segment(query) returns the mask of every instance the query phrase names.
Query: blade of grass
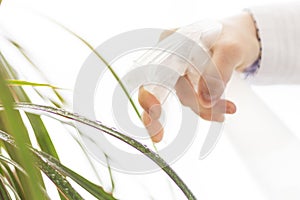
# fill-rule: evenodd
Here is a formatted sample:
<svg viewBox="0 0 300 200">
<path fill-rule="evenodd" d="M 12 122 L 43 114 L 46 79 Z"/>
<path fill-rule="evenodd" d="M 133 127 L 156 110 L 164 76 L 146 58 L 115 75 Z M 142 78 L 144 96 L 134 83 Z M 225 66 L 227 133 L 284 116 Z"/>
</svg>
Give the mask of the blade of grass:
<svg viewBox="0 0 300 200">
<path fill-rule="evenodd" d="M 37 140 L 39 145 L 43 151 L 45 151 L 50 154 L 58 158 L 58 156 L 56 152 L 48 132 L 46 128 L 45 127 L 43 122 L 39 116 L 27 114 L 27 116 L 31 124 L 35 134 Z M 20 101 L 31 102 L 29 98 L 25 92 L 22 88 L 14 88 L 14 92 L 18 95 L 18 98 Z M 18 78 L 14 71 L 13 68 L 8 62 L 5 58 L 0 52 L 1 57 L 4 62 L 6 69 L 10 75 L 8 75 L 14 78 Z"/>
<path fill-rule="evenodd" d="M 17 170 L 16 173 L 10 173 L 14 175 L 12 180 L 16 181 L 17 184 L 14 184 L 17 186 L 18 192 L 22 199 L 25 199 L 25 197 L 31 194 L 26 195 L 27 189 L 28 187 L 29 189 L 28 182 L 28 176 L 23 176 L 25 175 L 21 172 Z M 8 64 L 4 57 L 3 56 L 1 51 L 0 54 L 0 73 L 3 77 L 7 78 L 8 77 L 12 77 L 12 75 L 16 72 L 12 69 L 9 70 L 7 63 Z M 11 158 L 21 164 L 20 161 L 21 158 L 19 156 L 17 150 L 8 145 L 5 144 L 5 148 Z M 9 125 L 6 118 L 5 113 L 0 113 L 0 125 L 3 130 L 9 130 Z M 44 187 L 42 177 L 39 171 L 38 172 L 37 179 L 37 183 L 38 183 L 43 187 Z M 30 141 L 28 135 L 23 135 L 23 139 L 27 141 Z M 18 119 L 22 119 L 19 113 L 15 113 L 18 117 Z M 9 168 L 7 168 L 7 171 L 10 172 Z M 21 126 L 24 125 L 21 121 Z M 16 97 L 15 94 L 14 92 L 14 97 Z"/>
<path fill-rule="evenodd" d="M 111 182 L 112 192 L 113 193 L 115 188 L 115 184 L 113 179 L 112 170 L 110 166 L 109 159 L 108 155 L 106 153 L 105 155 L 106 161 L 109 173 Z"/>
<path fill-rule="evenodd" d="M 3 104 L 4 110 L 3 114 L 5 123 L 6 130 L 9 130 L 9 132 L 14 133 L 14 137 L 18 148 L 13 151 L 13 159 L 21 165 L 23 169 L 28 173 L 28 177 L 21 173 L 19 173 L 20 180 L 22 183 L 24 194 L 26 199 L 44 199 L 45 196 L 39 186 L 42 185 L 42 181 L 41 176 L 39 170 L 36 169 L 34 165 L 33 159 L 31 155 L 29 150 L 27 149 L 26 144 L 30 144 L 30 140 L 28 134 L 27 129 L 24 124 L 19 112 L 14 109 L 13 108 L 14 99 L 8 87 L 3 75 L 2 70 L 0 73 L 0 89 L 1 93 L 0 98 L 1 103 Z M 0 68 L 4 68 L 3 63 L 3 59 L 1 59 Z"/>
<path fill-rule="evenodd" d="M 5 158 L 3 163 L 2 161 L 1 163 L 0 168 L 2 176 L 3 176 L 7 179 L 8 183 L 7 185 L 10 186 L 12 191 L 17 194 L 16 197 L 16 199 L 20 199 L 20 196 L 24 196 L 23 193 L 22 189 L 20 185 L 20 182 L 16 174 L 17 173 L 13 173 L 11 167 L 8 166 L 8 163 L 9 162 L 10 163 L 14 166 L 15 164 L 16 169 L 18 169 L 25 174 L 24 170 L 14 161 L 3 156 L 1 156 Z M 11 136 L 0 130 L 0 135 L 1 147 L 2 145 L 4 149 L 1 149 L 1 155 L 5 148 L 3 141 L 4 141 L 9 144 L 14 145 L 14 141 Z M 0 125 L 1 123 L 1 118 L 0 120 Z M 5 162 L 6 159 L 8 162 Z M 17 198 L 18 195 L 19 198 Z"/>
<path fill-rule="evenodd" d="M 85 40 L 81 37 L 65 27 L 61 24 L 56 22 L 55 23 L 60 26 L 67 31 L 80 40 L 86 45 L 95 53 L 97 57 L 103 61 L 110 71 L 114 77 L 118 82 L 125 93 L 135 111 L 138 117 L 141 119 L 141 116 L 138 111 L 137 108 L 134 103 L 124 84 L 123 84 L 121 80 L 118 76 L 113 69 L 105 59 Z M 35 68 L 37 68 L 35 64 L 32 61 L 27 55 L 24 50 L 19 44 L 12 40 L 9 40 L 22 54 Z M 115 187 L 111 169 L 109 163 L 107 162 L 108 169 L 110 177 L 112 188 L 112 192 L 113 192 Z M 30 83 L 27 85 L 32 84 L 32 86 L 50 86 L 46 84 L 42 84 L 34 85 L 34 83 Z M 52 91 L 56 92 L 58 91 L 54 90 Z M 56 89 L 58 88 L 54 88 L 52 89 Z M 28 83 L 23 83 L 26 84 Z"/>
<path fill-rule="evenodd" d="M 40 91 L 33 87 L 32 89 L 34 90 L 39 97 L 45 101 L 45 103 L 48 103 L 49 102 L 55 106 L 55 107 L 62 108 L 63 105 L 61 101 L 59 100 L 61 102 L 59 102 L 56 100 L 50 97 L 43 95 Z"/>
<path fill-rule="evenodd" d="M 73 32 L 68 29 L 60 24 L 56 22 L 55 23 L 59 25 L 72 34 L 83 42 L 98 56 L 107 66 L 110 70 L 111 72 L 119 83 L 122 88 L 126 94 L 127 97 L 129 98 L 130 102 L 132 105 L 138 116 L 140 117 L 140 115 L 135 106 L 130 96 L 125 87 L 122 83 L 119 82 L 120 80 L 117 75 L 113 70 L 109 64 L 109 63 L 106 62 L 101 56 L 101 55 L 97 54 L 99 53 L 95 51 L 93 47 L 82 38 L 77 35 Z M 55 21 L 53 20 L 49 19 L 52 21 Z M 191 197 L 193 196 L 191 195 L 190 195 Z M 174 181 L 176 182 L 175 179 Z"/>
<path fill-rule="evenodd" d="M 71 185 L 67 180 L 59 171 L 55 169 L 46 162 L 48 161 L 43 160 L 38 154 L 34 153 L 36 162 L 39 167 L 47 176 L 51 181 L 55 184 L 59 191 L 64 197 L 65 198 L 69 200 L 83 200 L 83 199 L 80 195 Z"/>
<path fill-rule="evenodd" d="M 98 53 L 92 45 L 83 38 L 71 30 L 60 23 L 49 17 L 45 16 L 42 17 L 44 17 L 51 21 L 60 27 L 65 30 L 85 44 L 106 66 L 110 71 L 118 83 L 121 87 L 123 91 L 127 97 L 132 107 L 140 120 L 142 121 L 142 118 L 137 108 L 128 91 L 123 83 L 117 74 L 111 66 L 105 59 L 105 58 Z M 157 148 L 154 142 L 152 141 L 151 141 L 154 149 L 157 153 Z"/>
<path fill-rule="evenodd" d="M 21 199 L 18 194 L 18 192 L 14 189 L 16 188 L 14 188 L 10 185 L 6 183 L 5 182 L 5 186 L 9 188 L 13 193 L 14 195 L 14 199 L 17 200 L 21 200 Z"/>
<path fill-rule="evenodd" d="M 89 181 L 70 169 L 61 164 L 58 160 L 43 152 L 33 149 L 34 153 L 38 155 L 43 159 L 47 160 L 47 161 L 51 166 L 62 174 L 66 176 L 71 178 L 73 180 L 79 185 L 87 191 L 98 199 L 109 200 L 115 200 L 115 198 L 110 194 L 104 191 L 103 188 Z"/>
<path fill-rule="evenodd" d="M 33 115 L 26 113 L 27 116 L 32 126 L 38 142 L 42 150 L 48 153 L 58 159 L 58 156 L 47 131 L 47 130 L 44 125 L 43 122 L 39 116 Z M 57 97 L 60 101 L 60 103 L 58 103 L 48 97 L 48 98 L 41 94 L 38 90 L 34 89 L 39 96 L 43 99 L 47 101 L 49 101 L 54 105 L 58 107 L 62 107 L 61 106 L 60 104 L 65 103 L 65 101 L 61 95 L 60 95 L 56 89 L 61 89 L 48 84 L 38 84 L 30 82 L 20 81 L 22 82 L 18 82 L 14 81 L 16 82 L 11 82 L 12 84 L 21 85 L 42 86 L 48 86 L 52 87 L 53 91 Z M 44 75 L 40 70 L 30 58 L 25 51 L 19 44 L 12 40 L 8 39 L 11 44 L 16 47 L 19 51 L 26 59 L 38 72 L 46 81 L 47 79 Z M 23 95 L 19 95 L 20 100 L 22 101 L 31 102 L 22 88 L 18 88 L 19 90 L 18 94 L 22 94 Z M 14 72 L 15 71 L 11 70 L 11 74 L 15 77 L 16 77 Z M 65 199 L 62 197 L 61 195 L 61 199 Z"/>
<path fill-rule="evenodd" d="M 43 78 L 45 81 L 45 82 L 49 83 L 49 81 L 42 71 L 40 69 L 32 60 L 27 54 L 28 54 L 22 46 L 14 40 L 13 40 L 10 38 L 6 37 L 7 41 L 19 51 L 22 56 L 26 59 L 28 63 L 30 63 L 33 68 L 37 71 L 39 76 Z M 54 93 L 61 102 L 62 104 L 65 103 L 66 103 L 64 99 L 59 93 L 56 89 L 57 88 L 52 88 L 52 89 Z"/>
<path fill-rule="evenodd" d="M 78 138 L 69 131 L 69 132 L 72 137 L 76 142 L 84 154 L 90 165 L 93 171 L 96 176 L 96 177 L 100 184 L 102 184 L 102 182 L 101 178 L 100 178 L 95 166 L 85 147 L 79 139 L 80 138 Z M 62 123 L 63 125 L 67 125 L 71 126 L 69 124 Z M 80 131 L 76 129 L 79 133 L 80 134 L 81 134 Z M 74 128 L 73 125 L 72 128 Z"/>
<path fill-rule="evenodd" d="M 6 80 L 8 85 L 11 86 L 25 86 L 40 87 L 48 87 L 54 89 L 63 89 L 56 86 L 50 85 L 51 84 L 40 83 L 30 82 L 22 80 Z"/>
<path fill-rule="evenodd" d="M 0 178 L 0 196 L 1 200 L 12 200 L 10 196 L 8 191 L 7 190 L 5 185 L 5 181 L 3 177 L 1 175 Z"/>
<path fill-rule="evenodd" d="M 16 173 L 12 172 L 11 168 L 6 164 L 4 163 L 2 163 L 3 168 L 2 168 L 4 176 L 5 176 L 10 184 L 11 187 L 15 189 L 14 190 L 18 195 L 19 198 L 24 197 L 23 191 L 21 185 L 20 187 L 20 182 L 18 178 Z"/>
<path fill-rule="evenodd" d="M 58 188 L 61 193 L 68 199 L 80 199 L 82 198 L 73 188 L 70 183 L 66 180 L 66 176 L 70 177 L 73 180 L 79 185 L 93 195 L 98 199 L 103 200 L 115 200 L 115 198 L 110 194 L 104 191 L 102 187 L 96 185 L 84 178 L 65 166 L 60 163 L 57 159 L 46 153 L 35 149 L 29 146 L 29 148 L 35 157 L 35 159 L 39 167 L 49 178 Z M 5 132 L 0 130 L 0 139 L 12 145 L 16 144 L 10 135 Z"/>
<path fill-rule="evenodd" d="M 0 139 L 12 145 L 15 145 L 14 142 L 13 138 L 9 135 L 4 132 L 5 131 L 0 130 Z"/>
<path fill-rule="evenodd" d="M 133 108 L 140 120 L 141 120 L 141 116 L 137 108 L 130 95 L 125 86 L 122 82 L 121 80 L 108 62 L 95 50 L 91 44 L 90 44 L 84 39 L 80 36 L 58 22 L 48 17 L 45 17 L 48 19 L 68 32 L 72 35 L 74 36 L 86 45 L 107 67 L 110 71 L 114 77 L 120 85 L 125 94 L 129 100 Z M 28 61 L 30 63 L 37 69 L 38 69 L 34 63 L 32 61 L 27 55 L 24 50 L 19 44 L 12 40 L 8 39 L 11 43 L 11 44 L 15 46 Z M 152 142 L 152 145 L 155 151 L 157 152 L 157 147 L 156 147 L 154 142 Z M 56 107 L 61 108 L 57 103 L 50 100 Z M 61 97 L 56 90 L 53 90 L 59 98 Z M 110 178 L 113 178 L 112 177 L 111 170 L 112 169 L 108 168 L 110 174 Z M 113 180 L 111 179 L 112 185 L 113 187 L 111 188 L 114 188 Z M 61 98 L 60 100 L 63 102 L 63 101 Z M 109 168 L 109 164 L 107 162 L 108 166 Z M 41 72 L 40 72 L 41 74 L 43 73 Z"/>
<path fill-rule="evenodd" d="M 187 186 L 171 167 L 169 166 L 167 162 L 163 160 L 160 156 L 139 142 L 120 132 L 112 128 L 108 127 L 103 124 L 98 123 L 100 122 L 90 120 L 84 117 L 77 114 L 74 114 L 65 110 L 48 106 L 38 105 L 27 103 L 16 103 L 14 108 L 20 110 L 31 113 L 36 114 L 36 112 L 40 112 L 41 114 L 58 116 L 78 122 L 87 125 L 96 129 L 111 136 L 116 138 L 138 150 L 158 165 L 174 182 L 182 191 L 189 200 L 195 200 L 196 198 Z"/>
<path fill-rule="evenodd" d="M 2 155 L 0 155 L 0 162 L 4 162 L 13 166 L 17 169 L 25 174 L 26 174 L 26 173 L 19 164 L 12 160 Z"/>
<path fill-rule="evenodd" d="M 58 158 L 58 156 L 54 146 L 52 142 L 48 132 L 43 122 L 39 116 L 28 114 L 26 114 L 31 124 L 35 134 L 38 143 L 41 149 L 46 152 L 57 158 Z M 10 77 L 14 78 L 18 78 L 14 71 L 13 68 L 8 62 L 5 58 L 0 51 L 0 56 L 2 59 L 4 63 L 4 65 Z M 18 95 L 18 98 L 20 101 L 31 102 L 29 98 L 25 92 L 22 88 L 14 88 L 14 92 Z"/>
<path fill-rule="evenodd" d="M 42 120 L 39 116 L 33 115 L 29 113 L 26 113 L 26 117 L 27 116 L 32 127 L 34 131 L 35 136 L 39 145 L 42 150 L 50 154 L 58 159 L 59 159 L 58 155 L 53 144 L 48 132 Z M 7 76 L 16 79 L 18 78 L 12 66 L 10 65 L 1 52 L 0 53 L 0 57 L 2 58 L 5 68 L 7 72 Z M 13 88 L 14 93 L 17 94 L 18 99 L 21 101 L 31 102 L 29 98 L 23 88 L 19 87 L 15 88 Z M 64 197 L 60 195 L 62 200 L 66 199 Z"/>
<path fill-rule="evenodd" d="M 117 74 L 108 62 L 97 52 L 93 46 L 80 36 L 71 30 L 60 23 L 51 18 L 44 16 L 45 17 L 50 21 L 57 25 L 63 29 L 68 32 L 75 37 L 85 44 L 98 58 L 104 63 L 116 80 L 121 87 L 127 97 L 130 102 L 131 105 L 139 118 L 140 120 L 141 118 L 141 116 L 138 110 L 129 93 L 125 86 Z"/>
<path fill-rule="evenodd" d="M 106 66 L 110 71 L 118 83 L 121 87 L 123 91 L 127 97 L 132 107 L 140 120 L 142 121 L 142 118 L 137 108 L 128 91 L 123 83 L 117 74 L 113 69 L 110 64 L 106 61 L 104 57 L 100 55 L 90 43 L 89 43 L 83 38 L 71 30 L 55 20 L 49 17 L 42 15 L 40 15 L 46 18 L 50 21 L 57 25 L 78 39 L 90 49 Z M 157 153 L 157 148 L 154 142 L 152 141 L 151 141 L 154 149 Z"/>
</svg>

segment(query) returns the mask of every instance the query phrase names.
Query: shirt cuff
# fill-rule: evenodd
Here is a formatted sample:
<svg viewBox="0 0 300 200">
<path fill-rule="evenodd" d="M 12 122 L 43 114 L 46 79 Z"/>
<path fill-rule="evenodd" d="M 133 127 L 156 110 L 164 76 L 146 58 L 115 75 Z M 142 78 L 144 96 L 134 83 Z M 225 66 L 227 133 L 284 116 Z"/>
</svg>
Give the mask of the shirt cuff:
<svg viewBox="0 0 300 200">
<path fill-rule="evenodd" d="M 291 3 L 289 4 L 274 4 L 267 6 L 253 7 L 248 10 L 252 15 L 259 30 L 259 34 L 261 39 L 261 47 L 262 49 L 260 67 L 257 74 L 251 78 L 251 82 L 255 84 L 289 84 L 293 83 L 298 84 L 300 83 L 300 60 L 299 56 L 300 42 L 299 38 L 300 36 L 300 28 L 299 24 L 300 16 L 300 3 Z"/>
</svg>

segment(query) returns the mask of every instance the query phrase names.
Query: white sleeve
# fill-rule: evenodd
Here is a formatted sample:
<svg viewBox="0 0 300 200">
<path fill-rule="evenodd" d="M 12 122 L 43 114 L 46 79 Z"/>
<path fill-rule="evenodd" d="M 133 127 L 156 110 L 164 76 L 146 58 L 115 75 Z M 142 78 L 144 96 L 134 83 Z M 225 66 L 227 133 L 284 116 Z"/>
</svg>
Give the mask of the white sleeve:
<svg viewBox="0 0 300 200">
<path fill-rule="evenodd" d="M 258 71 L 251 80 L 252 83 L 257 84 L 300 84 L 300 2 L 289 3 L 268 5 L 269 6 L 254 7 L 249 9 L 253 16 L 257 26 L 261 40 L 262 54 L 260 67 Z"/>
</svg>

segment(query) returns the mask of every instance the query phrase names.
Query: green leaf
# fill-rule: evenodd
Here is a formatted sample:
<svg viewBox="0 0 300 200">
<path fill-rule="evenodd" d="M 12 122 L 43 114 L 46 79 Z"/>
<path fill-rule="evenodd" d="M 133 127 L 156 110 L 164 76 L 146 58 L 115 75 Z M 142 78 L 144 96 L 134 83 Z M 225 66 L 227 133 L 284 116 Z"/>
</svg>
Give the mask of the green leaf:
<svg viewBox="0 0 300 200">
<path fill-rule="evenodd" d="M 38 143 L 40 147 L 43 151 L 45 151 L 58 158 L 58 157 L 53 144 L 46 128 L 45 127 L 43 122 L 40 117 L 35 115 L 27 114 L 27 116 L 30 122 L 35 134 Z M 23 89 L 18 87 L 19 88 L 13 88 L 12 90 L 18 97 L 19 101 L 31 102 L 29 98 Z M 1 58 L 3 59 L 5 68 L 9 77 L 13 78 L 17 78 L 17 76 L 12 67 L 3 56 L 4 55 L 0 54 Z"/>
<path fill-rule="evenodd" d="M 83 38 L 62 24 L 49 17 L 43 16 L 44 17 L 51 21 L 55 24 L 59 26 L 63 29 L 65 30 L 78 39 L 84 44 L 104 63 L 116 80 L 121 87 L 123 91 L 127 97 L 132 107 L 140 120 L 142 120 L 141 114 L 139 112 L 127 89 L 126 88 L 126 87 L 121 80 L 117 74 L 111 66 L 105 59 L 105 58 L 98 53 L 93 46 L 89 43 Z M 152 142 L 152 144 L 156 152 L 158 151 L 154 142 Z"/>
<path fill-rule="evenodd" d="M 52 164 L 50 165 L 62 174 L 69 177 L 73 180 L 79 185 L 87 191 L 98 199 L 109 200 L 115 200 L 115 198 L 110 194 L 104 191 L 103 188 L 89 181 L 70 169 L 61 164 L 59 161 L 43 152 L 36 152 L 35 150 L 33 151 L 47 161 Z"/>
<path fill-rule="evenodd" d="M 14 199 L 17 200 L 21 200 L 21 197 L 20 199 L 18 192 L 14 189 L 16 188 L 14 188 L 10 185 L 9 184 L 5 184 L 6 187 L 10 189 L 13 193 L 14 195 Z"/>
<path fill-rule="evenodd" d="M 11 86 L 25 86 L 40 87 L 48 87 L 54 89 L 63 89 L 49 84 L 41 83 L 30 82 L 22 80 L 6 80 L 8 85 Z"/>
<path fill-rule="evenodd" d="M 75 37 L 85 44 L 100 60 L 104 63 L 116 80 L 121 87 L 127 97 L 130 102 L 131 105 L 139 118 L 141 119 L 141 116 L 139 112 L 128 91 L 123 83 L 117 74 L 111 66 L 105 59 L 105 58 L 100 55 L 95 49 L 93 46 L 80 36 L 60 23 L 48 17 L 46 17 L 47 19 L 51 21 L 55 24 L 59 26 L 63 29 L 68 32 Z"/>
<path fill-rule="evenodd" d="M 12 158 L 19 163 L 29 176 L 27 176 L 21 173 L 19 175 L 20 180 L 22 183 L 23 188 L 25 192 L 24 193 L 26 199 L 44 199 L 45 197 L 40 187 L 42 184 L 42 179 L 39 170 L 37 170 L 34 164 L 32 156 L 26 145 L 31 143 L 28 134 L 27 129 L 24 124 L 19 112 L 13 109 L 13 103 L 15 102 L 13 97 L 8 87 L 3 75 L 3 71 L 1 69 L 0 73 L 0 92 L 1 90 L 0 100 L 2 103 L 4 108 L 3 117 L 4 115 L 5 126 L 6 130 L 14 134 L 15 141 L 18 148 L 13 151 L 9 151 Z M 4 69 L 3 63 L 3 59 L 0 59 L 0 68 Z"/>
<path fill-rule="evenodd" d="M 76 142 L 84 154 L 90 165 L 96 177 L 101 184 L 102 182 L 102 181 L 98 174 L 95 166 L 91 158 L 91 157 L 88 152 L 84 145 L 79 139 L 80 138 L 78 138 L 71 133 L 70 134 L 72 137 Z M 76 129 L 80 135 L 81 134 L 83 133 L 80 133 L 80 131 Z M 65 126 L 65 123 L 61 123 L 64 124 Z M 72 125 L 74 124 L 70 125 L 73 127 Z"/>
<path fill-rule="evenodd" d="M 56 186 L 61 194 L 67 199 L 70 200 L 83 200 L 83 199 L 80 195 L 72 186 L 62 174 L 46 161 L 39 155 L 38 151 L 33 151 L 36 159 L 36 161 L 39 167 L 47 176 Z"/>
<path fill-rule="evenodd" d="M 19 197 L 24 197 L 23 191 L 20 185 L 20 183 L 16 173 L 12 172 L 11 168 L 6 164 L 4 163 L 2 163 L 3 176 L 7 179 L 10 185 L 9 185 L 15 193 L 16 199 L 22 199 Z"/>
<path fill-rule="evenodd" d="M 48 177 L 56 186 L 63 195 L 68 199 L 77 200 L 82 198 L 73 188 L 70 184 L 65 177 L 67 176 L 73 180 L 83 188 L 85 189 L 98 199 L 105 200 L 115 200 L 115 198 L 110 194 L 104 191 L 103 188 L 89 181 L 70 169 L 60 163 L 57 159 L 46 153 L 35 149 L 29 146 L 30 151 L 31 150 L 35 157 L 36 162 L 39 167 Z M 14 145 L 15 143 L 13 139 L 10 135 L 5 132 L 0 130 L 0 139 L 7 143 Z M 1 162 L 1 158 L 4 162 L 12 164 L 18 166 L 14 162 L 7 158 L 3 157 L 0 157 Z"/>
<path fill-rule="evenodd" d="M 6 162 L 4 163 L 10 164 L 23 173 L 26 174 L 26 173 L 19 164 L 12 160 L 2 155 L 0 155 L 0 162 Z"/>
<path fill-rule="evenodd" d="M 58 158 L 58 156 L 54 146 L 47 130 L 41 118 L 38 116 L 30 114 L 26 114 L 30 122 L 35 134 L 38 143 L 41 149 L 46 152 L 57 158 Z M 12 67 L 1 53 L 0 54 L 0 55 L 4 63 L 4 66 L 6 70 L 8 76 L 15 79 L 18 77 L 17 76 Z M 22 88 L 13 88 L 13 90 L 17 95 L 19 100 L 21 101 L 30 102 L 30 99 Z M 17 80 L 9 80 L 12 81 L 19 81 Z"/>
<path fill-rule="evenodd" d="M 6 37 L 7 41 L 13 45 L 11 46 L 14 46 L 27 61 L 38 73 L 38 75 L 44 79 L 45 81 L 45 82 L 49 83 L 49 81 L 42 71 L 40 69 L 32 60 L 27 54 L 27 53 L 23 47 L 18 43 L 14 40 L 10 39 L 11 38 Z M 65 101 L 63 97 L 61 95 L 57 90 L 56 88 L 52 88 L 53 91 L 56 96 L 61 102 L 62 104 L 66 102 Z M 40 94 L 37 90 L 36 92 Z"/>
<path fill-rule="evenodd" d="M 7 190 L 4 178 L 1 176 L 0 177 L 0 196 L 1 200 L 11 200 L 11 198 L 8 191 Z"/>
<path fill-rule="evenodd" d="M 48 132 L 42 120 L 39 116 L 33 115 L 29 113 L 26 113 L 27 116 L 32 127 L 33 128 L 36 139 L 41 149 L 46 152 L 58 159 L 59 159 L 56 151 Z M 8 62 L 2 54 L 0 54 L 1 57 L 4 63 L 5 69 L 6 69 L 7 77 L 13 78 L 16 79 L 18 78 L 13 68 Z M 12 89 L 15 94 L 17 94 L 19 100 L 22 101 L 30 102 L 29 98 L 25 92 L 22 87 L 17 87 Z M 65 198 L 61 196 L 61 199 L 64 200 Z M 37 91 L 36 89 L 37 94 L 42 95 Z M 58 92 L 56 91 L 52 87 L 53 91 Z M 43 96 L 43 99 L 47 98 Z M 29 59 L 28 57 L 25 58 Z M 13 81 L 15 80 L 10 80 Z M 59 98 L 61 97 L 60 95 Z"/>
<path fill-rule="evenodd" d="M 51 115 L 58 116 L 78 122 L 94 128 L 100 131 L 99 133 L 105 133 L 120 140 L 125 143 L 126 143 L 136 149 L 142 153 L 158 165 L 175 183 L 182 191 L 189 200 L 194 200 L 196 198 L 191 191 L 187 186 L 171 167 L 169 166 L 167 162 L 163 160 L 160 156 L 139 142 L 120 132 L 112 128 L 108 127 L 103 124 L 97 122 L 86 118 L 77 114 L 72 113 L 62 109 L 46 106 L 27 103 L 15 103 L 15 109 L 21 110 L 32 113 L 36 114 L 36 112 L 40 112 L 39 114 Z"/>
<path fill-rule="evenodd" d="M 109 173 L 111 182 L 112 192 L 113 194 L 115 187 L 115 185 L 113 177 L 112 172 L 109 161 L 109 158 L 107 154 L 105 154 L 106 161 Z"/>
<path fill-rule="evenodd" d="M 1 158 L 0 163 L 1 163 L 0 167 L 2 176 L 6 178 L 8 182 L 6 185 L 14 192 L 15 198 L 18 200 L 20 199 L 20 196 L 24 196 L 23 193 L 23 192 L 20 186 L 20 183 L 17 177 L 16 178 L 17 174 L 13 172 L 12 171 L 13 168 L 9 167 L 8 164 L 12 165 L 13 166 L 20 171 L 25 174 L 27 173 L 21 168 L 21 166 L 14 161 L 8 158 L 1 155 L 2 160 Z M 11 145 L 15 145 L 12 137 L 6 133 L 0 130 L 0 140 L 1 142 L 5 141 L 5 143 L 7 143 Z"/>
</svg>

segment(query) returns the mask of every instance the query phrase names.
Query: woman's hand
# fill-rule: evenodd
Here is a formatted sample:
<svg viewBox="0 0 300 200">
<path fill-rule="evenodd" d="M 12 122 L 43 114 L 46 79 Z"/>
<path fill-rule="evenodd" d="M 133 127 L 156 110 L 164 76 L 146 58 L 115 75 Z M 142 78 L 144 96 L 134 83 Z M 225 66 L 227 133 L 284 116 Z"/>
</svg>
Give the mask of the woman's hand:
<svg viewBox="0 0 300 200">
<path fill-rule="evenodd" d="M 236 107 L 234 103 L 230 101 L 221 98 L 227 83 L 228 83 L 234 70 L 242 72 L 243 71 L 258 59 L 260 52 L 259 48 L 260 48 L 257 36 L 255 24 L 250 14 L 246 12 L 240 14 L 221 21 L 223 27 L 221 35 L 211 48 L 211 54 L 212 60 L 217 68 L 213 67 L 207 67 L 201 76 L 189 72 L 178 80 L 175 87 L 177 95 L 182 104 L 189 107 L 202 118 L 206 120 L 217 121 L 221 122 L 224 121 L 224 114 L 232 114 L 236 112 Z M 159 120 L 161 109 L 160 102 L 150 93 L 142 87 L 139 89 L 139 102 L 144 110 L 142 117 L 144 123 L 153 141 L 158 142 L 162 140 L 163 134 L 163 128 Z M 198 90 L 196 91 L 192 83 L 195 79 L 195 75 L 198 82 Z M 162 39 L 173 33 L 169 31 L 162 34 Z"/>
</svg>

